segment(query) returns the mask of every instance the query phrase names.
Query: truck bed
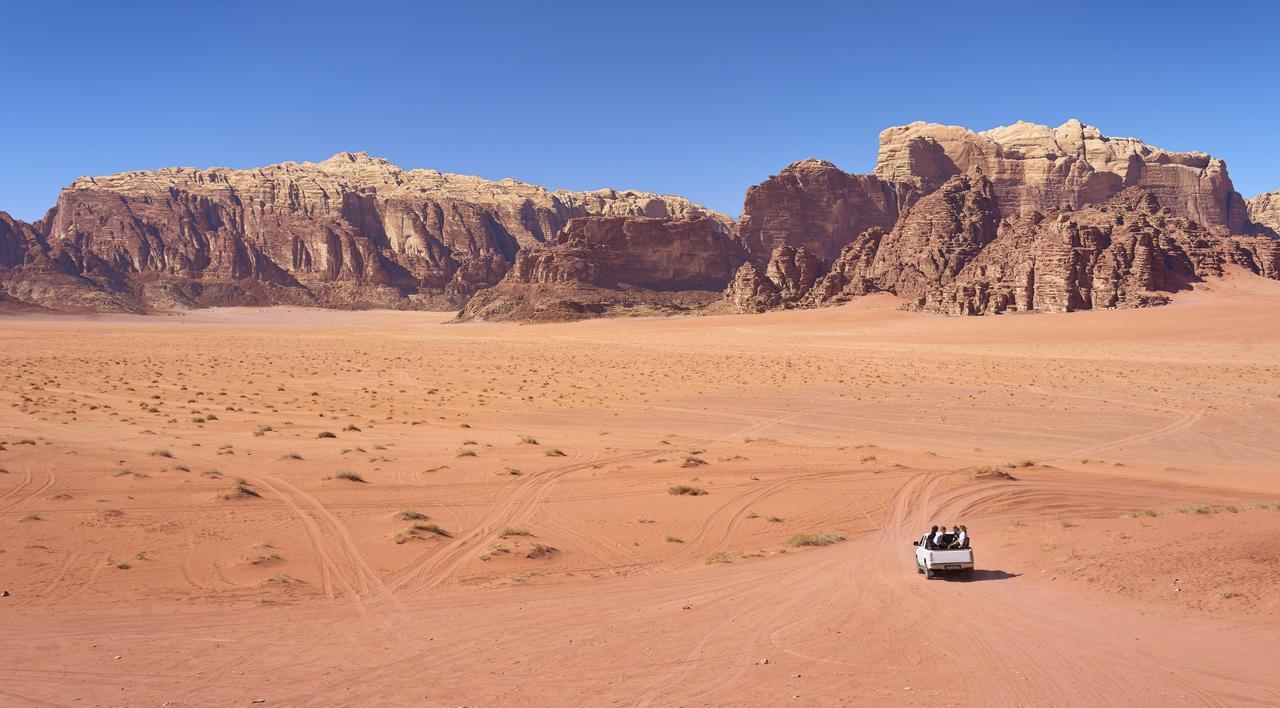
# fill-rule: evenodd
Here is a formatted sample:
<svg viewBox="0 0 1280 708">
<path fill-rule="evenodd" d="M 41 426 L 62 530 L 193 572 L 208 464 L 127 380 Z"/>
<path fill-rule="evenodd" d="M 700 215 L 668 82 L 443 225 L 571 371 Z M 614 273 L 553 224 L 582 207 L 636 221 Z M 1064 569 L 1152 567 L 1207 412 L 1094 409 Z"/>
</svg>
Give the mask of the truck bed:
<svg viewBox="0 0 1280 708">
<path fill-rule="evenodd" d="M 972 549 L 947 549 L 931 550 L 925 549 L 922 554 L 927 566 L 933 568 L 940 568 L 954 566 L 958 569 L 962 567 L 972 567 L 974 558 Z"/>
</svg>

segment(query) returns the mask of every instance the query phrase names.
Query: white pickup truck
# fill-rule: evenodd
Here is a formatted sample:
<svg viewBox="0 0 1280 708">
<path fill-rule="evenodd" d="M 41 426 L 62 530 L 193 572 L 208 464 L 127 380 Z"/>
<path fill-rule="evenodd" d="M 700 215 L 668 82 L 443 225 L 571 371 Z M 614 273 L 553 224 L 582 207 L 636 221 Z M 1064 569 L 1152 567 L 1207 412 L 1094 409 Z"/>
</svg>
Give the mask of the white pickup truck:
<svg viewBox="0 0 1280 708">
<path fill-rule="evenodd" d="M 919 572 L 925 574 L 927 579 L 931 579 L 940 573 L 951 571 L 960 571 L 967 575 L 971 574 L 974 567 L 974 557 L 972 548 L 951 549 L 937 548 L 928 542 L 930 534 L 926 533 L 919 540 L 914 542 L 916 563 Z"/>
</svg>

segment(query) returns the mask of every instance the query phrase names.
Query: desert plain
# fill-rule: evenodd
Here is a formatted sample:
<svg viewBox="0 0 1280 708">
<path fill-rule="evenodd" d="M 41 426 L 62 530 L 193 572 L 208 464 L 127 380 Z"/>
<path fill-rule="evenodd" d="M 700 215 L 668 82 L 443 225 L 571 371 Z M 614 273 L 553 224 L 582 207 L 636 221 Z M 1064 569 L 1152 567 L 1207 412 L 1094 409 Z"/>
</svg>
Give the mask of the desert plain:
<svg viewBox="0 0 1280 708">
<path fill-rule="evenodd" d="M 562 324 L 448 323 L 452 313 L 227 308 L 154 316 L 6 316 L 0 327 L 0 592 L 0 704 L 53 706 L 124 705 L 1276 705 L 1280 688 L 1280 283 L 1236 274 L 1203 282 L 1162 308 L 960 318 L 901 311 L 892 295 L 866 296 L 840 308 L 704 317 L 599 320 Z M 967 524 L 979 566 L 972 577 L 927 580 L 914 568 L 912 541 L 934 524 Z"/>
</svg>

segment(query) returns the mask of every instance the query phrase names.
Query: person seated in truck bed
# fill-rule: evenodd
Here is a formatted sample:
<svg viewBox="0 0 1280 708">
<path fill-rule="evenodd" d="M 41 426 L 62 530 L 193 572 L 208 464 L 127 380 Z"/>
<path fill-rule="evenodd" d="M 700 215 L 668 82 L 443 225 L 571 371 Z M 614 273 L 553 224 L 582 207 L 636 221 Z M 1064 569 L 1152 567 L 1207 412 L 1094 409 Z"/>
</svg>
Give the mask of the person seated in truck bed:
<svg viewBox="0 0 1280 708">
<path fill-rule="evenodd" d="M 969 541 L 967 531 L 967 527 L 963 525 L 957 525 L 955 534 L 948 548 L 957 549 L 966 549 L 969 545 Z"/>
<path fill-rule="evenodd" d="M 935 549 L 946 549 L 950 542 L 950 535 L 944 525 L 935 529 L 930 538 L 932 544 Z"/>
</svg>

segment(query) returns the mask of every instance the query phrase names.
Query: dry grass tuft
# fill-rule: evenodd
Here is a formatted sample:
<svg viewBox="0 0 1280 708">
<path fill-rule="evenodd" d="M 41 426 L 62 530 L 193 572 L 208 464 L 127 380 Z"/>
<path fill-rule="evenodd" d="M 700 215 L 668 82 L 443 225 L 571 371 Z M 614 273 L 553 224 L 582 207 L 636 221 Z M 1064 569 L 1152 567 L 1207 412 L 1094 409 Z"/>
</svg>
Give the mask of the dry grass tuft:
<svg viewBox="0 0 1280 708">
<path fill-rule="evenodd" d="M 786 545 L 792 547 L 821 546 L 826 546 L 846 540 L 842 534 L 831 532 L 817 532 L 813 533 L 797 534 L 791 537 L 786 541 Z"/>
<path fill-rule="evenodd" d="M 325 479 L 338 479 L 362 483 L 367 483 L 363 477 L 354 471 L 344 469 L 336 472 Z"/>
</svg>

